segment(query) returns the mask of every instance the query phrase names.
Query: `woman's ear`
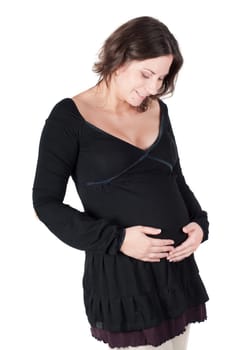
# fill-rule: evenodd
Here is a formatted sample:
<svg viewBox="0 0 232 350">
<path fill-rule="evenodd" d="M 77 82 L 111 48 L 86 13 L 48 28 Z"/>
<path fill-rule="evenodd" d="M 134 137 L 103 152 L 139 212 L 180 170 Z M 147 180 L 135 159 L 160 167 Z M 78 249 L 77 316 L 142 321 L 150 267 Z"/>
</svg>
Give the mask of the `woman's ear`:
<svg viewBox="0 0 232 350">
<path fill-rule="evenodd" d="M 117 76 L 118 76 L 123 72 L 124 72 L 127 67 L 128 64 L 125 63 L 123 64 L 116 69 L 115 74 Z"/>
</svg>

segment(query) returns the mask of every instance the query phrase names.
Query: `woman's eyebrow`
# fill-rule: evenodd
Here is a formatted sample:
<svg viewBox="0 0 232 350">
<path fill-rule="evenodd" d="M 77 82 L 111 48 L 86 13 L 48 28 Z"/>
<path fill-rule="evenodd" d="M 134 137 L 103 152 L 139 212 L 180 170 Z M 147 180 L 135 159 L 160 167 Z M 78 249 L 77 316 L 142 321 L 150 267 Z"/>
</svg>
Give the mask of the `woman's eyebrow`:
<svg viewBox="0 0 232 350">
<path fill-rule="evenodd" d="M 144 68 L 144 69 L 150 71 L 153 75 L 157 74 L 155 72 L 148 68 Z"/>
<path fill-rule="evenodd" d="M 149 71 L 154 75 L 158 74 L 157 73 L 148 68 L 144 68 L 144 69 Z M 165 76 L 164 77 L 168 75 L 168 73 L 166 73 L 161 76 Z"/>
</svg>

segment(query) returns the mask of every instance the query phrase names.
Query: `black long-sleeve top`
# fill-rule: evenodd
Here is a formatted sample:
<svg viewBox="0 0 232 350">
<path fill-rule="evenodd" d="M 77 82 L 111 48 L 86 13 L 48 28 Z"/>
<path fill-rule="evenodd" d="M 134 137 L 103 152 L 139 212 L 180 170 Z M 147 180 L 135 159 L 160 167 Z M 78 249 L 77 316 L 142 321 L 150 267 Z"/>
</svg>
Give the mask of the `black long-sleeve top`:
<svg viewBox="0 0 232 350">
<path fill-rule="evenodd" d="M 182 227 L 192 221 L 196 222 L 202 227 L 204 234 L 203 242 L 208 238 L 208 222 L 207 215 L 188 186 L 182 173 L 176 143 L 170 121 L 166 104 L 160 99 L 160 127 L 158 137 L 148 149 L 143 150 L 100 129 L 84 119 L 71 98 L 66 98 L 55 105 L 45 123 L 40 140 L 37 167 L 33 187 L 33 206 L 40 220 L 61 240 L 71 246 L 86 251 L 85 272 L 83 278 L 84 296 L 87 315 L 92 326 L 120 331 L 152 326 L 161 320 L 181 313 L 188 307 L 206 301 L 208 297 L 198 274 L 198 270 L 193 255 L 180 263 L 174 264 L 162 259 L 160 263 L 147 263 L 128 257 L 120 252 L 120 247 L 123 241 L 126 227 L 137 225 L 151 226 L 161 228 L 160 238 L 171 238 L 177 246 L 186 239 L 187 235 L 183 233 Z M 168 299 L 169 311 L 158 312 L 154 319 L 147 314 L 137 319 L 131 310 L 137 302 L 136 297 L 143 295 L 145 299 L 153 291 L 168 287 L 174 283 L 176 290 L 180 290 L 180 284 L 193 273 L 195 277 L 190 284 L 194 292 L 189 296 L 187 291 L 185 296 L 179 292 L 179 296 L 172 300 Z M 63 202 L 68 180 L 71 175 L 85 211 L 80 211 Z M 160 296 L 156 295 L 157 307 L 160 303 Z M 158 283 L 154 276 L 161 276 Z M 163 285 L 156 288 L 161 279 Z M 131 297 L 136 298 L 131 305 Z M 173 266 L 178 266 L 178 273 Z M 174 301 L 176 308 L 171 305 Z"/>
</svg>

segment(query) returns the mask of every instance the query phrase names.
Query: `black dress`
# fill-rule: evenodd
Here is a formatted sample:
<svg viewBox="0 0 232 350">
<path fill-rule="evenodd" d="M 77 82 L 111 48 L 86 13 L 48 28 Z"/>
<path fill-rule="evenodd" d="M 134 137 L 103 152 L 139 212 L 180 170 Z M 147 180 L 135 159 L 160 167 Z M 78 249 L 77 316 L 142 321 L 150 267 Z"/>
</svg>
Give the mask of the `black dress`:
<svg viewBox="0 0 232 350">
<path fill-rule="evenodd" d="M 160 99 L 160 127 L 158 137 L 148 149 L 143 150 L 104 131 L 85 120 L 71 98 L 66 98 L 56 104 L 45 123 L 40 140 L 38 160 L 33 187 L 33 206 L 40 220 L 61 240 L 71 246 L 85 251 L 85 267 L 83 279 L 84 301 L 88 320 L 92 328 L 110 332 L 124 333 L 144 330 L 160 326 L 164 322 L 177 319 L 193 308 L 203 305 L 209 299 L 199 274 L 198 268 L 193 255 L 176 264 L 163 259 L 159 262 L 144 262 L 127 256 L 119 251 L 125 234 L 125 227 L 140 225 L 162 228 L 162 233 L 156 237 L 173 239 L 176 247 L 188 237 L 183 233 L 182 227 L 192 221 L 198 222 L 204 232 L 203 242 L 208 238 L 208 224 L 207 213 L 203 210 L 192 192 L 186 183 L 181 170 L 177 148 L 170 121 L 166 104 Z M 63 202 L 68 180 L 71 175 L 84 208 L 83 213 Z M 163 341 L 169 339 L 168 334 Z"/>
</svg>

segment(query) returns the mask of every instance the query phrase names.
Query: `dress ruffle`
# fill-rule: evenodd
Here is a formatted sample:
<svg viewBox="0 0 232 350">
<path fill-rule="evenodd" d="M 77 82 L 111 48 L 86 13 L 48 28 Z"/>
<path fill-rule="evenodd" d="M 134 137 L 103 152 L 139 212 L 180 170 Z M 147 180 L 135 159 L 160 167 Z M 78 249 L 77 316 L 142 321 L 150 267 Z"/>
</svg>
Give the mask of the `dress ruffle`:
<svg viewBox="0 0 232 350">
<path fill-rule="evenodd" d="M 147 263 L 122 255 L 117 257 L 106 255 L 88 254 L 86 261 L 85 275 L 83 279 L 84 291 L 84 298 L 87 316 L 91 327 L 113 332 L 127 332 L 150 328 L 158 326 L 166 320 L 174 319 L 188 310 L 195 306 L 203 304 L 208 300 L 208 296 L 200 277 L 198 268 L 195 262 L 193 255 L 178 263 L 170 263 L 166 259 L 162 259 L 160 263 Z"/>
<path fill-rule="evenodd" d="M 155 327 L 144 329 L 140 331 L 120 332 L 110 332 L 105 330 L 91 327 L 92 336 L 96 338 L 96 339 L 105 343 L 108 343 L 111 348 L 118 347 L 139 346 L 143 345 L 147 345 L 158 346 L 170 339 L 174 337 L 183 333 L 187 325 L 194 322 L 204 322 L 207 318 L 205 304 L 203 304 L 198 306 L 190 308 L 178 317 L 174 319 L 167 320 L 163 322 L 159 325 Z"/>
</svg>

